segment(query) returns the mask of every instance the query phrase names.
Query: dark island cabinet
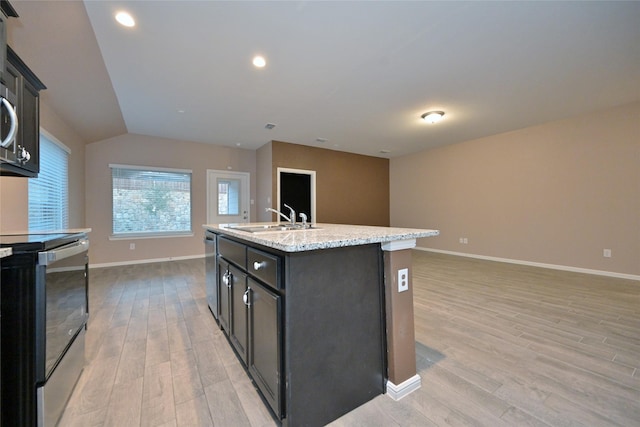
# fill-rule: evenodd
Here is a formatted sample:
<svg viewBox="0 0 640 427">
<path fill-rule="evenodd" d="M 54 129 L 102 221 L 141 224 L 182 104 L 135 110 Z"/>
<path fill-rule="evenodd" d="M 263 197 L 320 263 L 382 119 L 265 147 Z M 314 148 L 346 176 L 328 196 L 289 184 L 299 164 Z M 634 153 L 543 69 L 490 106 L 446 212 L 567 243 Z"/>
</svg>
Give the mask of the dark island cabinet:
<svg viewBox="0 0 640 427">
<path fill-rule="evenodd" d="M 385 347 L 383 265 L 380 245 L 374 244 L 298 252 L 282 252 L 246 240 L 206 230 L 206 240 L 216 238 L 218 264 L 210 263 L 207 268 L 218 267 L 216 289 L 218 300 L 217 320 L 253 382 L 277 420 L 284 426 L 323 426 L 379 395 L 385 392 L 386 374 L 386 351 Z"/>
<path fill-rule="evenodd" d="M 230 340 L 237 353 L 246 365 L 248 362 L 248 348 L 249 344 L 248 337 L 248 308 L 245 302 L 247 293 L 247 275 L 240 270 L 231 265 L 229 267 L 229 280 L 231 284 L 230 291 L 230 310 L 231 314 L 230 327 L 228 331 Z"/>
<path fill-rule="evenodd" d="M 219 256 L 218 266 L 219 276 L 219 308 L 218 319 L 221 327 L 225 332 L 234 350 L 277 417 L 281 416 L 281 375 L 280 302 L 281 296 L 268 286 L 258 281 L 257 277 L 250 275 L 257 270 L 269 270 L 268 265 L 259 263 L 247 265 L 247 246 L 220 236 L 218 240 Z M 278 258 L 270 256 L 270 261 L 280 262 Z"/>
<path fill-rule="evenodd" d="M 39 91 L 47 88 L 11 48 L 7 46 L 7 62 L 4 76 L 5 84 L 9 91 L 16 95 L 16 111 L 18 118 L 18 131 L 16 139 L 16 145 L 18 154 L 16 163 L 0 162 L 0 173 L 3 175 L 33 177 L 37 177 L 40 169 L 39 144 L 40 129 L 39 118 Z"/>
<path fill-rule="evenodd" d="M 222 329 L 228 333 L 230 329 L 231 321 L 231 282 L 229 278 L 229 263 L 220 257 L 218 260 L 218 273 L 219 275 L 216 288 L 211 290 L 217 294 L 218 303 L 217 307 L 218 311 L 217 313 L 213 312 L 214 308 L 210 306 L 211 311 L 217 319 Z"/>
<path fill-rule="evenodd" d="M 247 306 L 244 301 L 247 291 L 247 275 L 239 269 L 221 258 L 219 261 L 219 271 L 221 275 L 219 295 L 220 294 L 219 314 L 218 319 L 221 326 L 227 335 L 237 353 L 245 364 L 247 364 L 248 350 L 248 313 Z"/>
<path fill-rule="evenodd" d="M 282 308 L 282 297 L 273 290 L 252 278 L 248 278 L 248 287 L 249 319 L 248 323 L 249 339 L 251 343 L 248 368 L 251 376 L 276 415 L 280 417 L 282 413 L 281 403 L 282 399 L 281 368 L 282 364 L 281 356 L 282 340 L 281 330 L 282 326 L 280 315 Z"/>
</svg>

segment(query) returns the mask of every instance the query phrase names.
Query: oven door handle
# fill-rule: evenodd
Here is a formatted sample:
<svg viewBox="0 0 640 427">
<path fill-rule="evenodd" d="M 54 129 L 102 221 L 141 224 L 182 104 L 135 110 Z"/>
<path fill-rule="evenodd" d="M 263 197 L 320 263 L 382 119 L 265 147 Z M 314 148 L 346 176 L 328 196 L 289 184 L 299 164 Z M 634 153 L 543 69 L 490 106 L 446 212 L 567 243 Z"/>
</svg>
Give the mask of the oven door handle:
<svg viewBox="0 0 640 427">
<path fill-rule="evenodd" d="M 76 242 L 48 251 L 40 252 L 38 255 L 38 260 L 40 265 L 48 265 L 52 263 L 75 255 L 87 251 L 89 247 L 89 238 L 83 238 Z"/>
<path fill-rule="evenodd" d="M 5 139 L 0 141 L 0 145 L 2 148 L 6 148 L 12 144 L 15 140 L 16 134 L 18 127 L 18 118 L 15 109 L 7 99 L 1 96 L 1 104 L 4 105 L 8 112 L 10 119 L 11 123 L 9 131 Z"/>
</svg>

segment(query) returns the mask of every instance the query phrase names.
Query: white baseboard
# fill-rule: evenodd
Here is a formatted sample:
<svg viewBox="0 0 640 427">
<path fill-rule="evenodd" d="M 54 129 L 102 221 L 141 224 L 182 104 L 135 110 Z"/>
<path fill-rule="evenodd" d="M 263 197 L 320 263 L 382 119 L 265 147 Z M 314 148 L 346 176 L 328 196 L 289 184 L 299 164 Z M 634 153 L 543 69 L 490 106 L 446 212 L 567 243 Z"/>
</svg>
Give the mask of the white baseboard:
<svg viewBox="0 0 640 427">
<path fill-rule="evenodd" d="M 396 401 L 401 399 L 417 389 L 421 388 L 421 377 L 417 374 L 412 377 L 398 385 L 396 385 L 390 381 L 387 381 L 387 395 Z"/>
<path fill-rule="evenodd" d="M 538 267 L 558 270 L 582 273 L 626 279 L 640 281 L 640 275 L 636 275 L 623 273 L 613 272 L 591 269 L 560 265 L 543 263 L 512 259 L 488 256 L 466 253 L 421 247 L 417 247 L 414 249 L 423 251 L 447 254 L 485 260 L 501 262 Z"/>
<path fill-rule="evenodd" d="M 129 265 L 144 264 L 162 262 L 182 260 L 195 259 L 199 258 L 203 258 L 206 256 L 203 254 L 201 255 L 196 255 L 173 257 L 151 259 L 137 260 L 116 262 L 110 263 L 89 264 L 89 269 L 119 266 Z"/>
</svg>

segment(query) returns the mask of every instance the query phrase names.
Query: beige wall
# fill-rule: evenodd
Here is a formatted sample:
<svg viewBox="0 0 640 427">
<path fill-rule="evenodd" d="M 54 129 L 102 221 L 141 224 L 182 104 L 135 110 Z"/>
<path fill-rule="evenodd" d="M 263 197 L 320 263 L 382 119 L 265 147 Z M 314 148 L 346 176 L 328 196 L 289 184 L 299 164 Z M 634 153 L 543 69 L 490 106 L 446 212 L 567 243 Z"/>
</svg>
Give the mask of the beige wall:
<svg viewBox="0 0 640 427">
<path fill-rule="evenodd" d="M 272 206 L 272 143 L 269 142 L 258 149 L 256 155 L 256 179 L 257 183 L 256 190 L 256 203 L 257 211 L 256 222 L 268 222 L 272 221 L 272 215 L 264 209 Z M 273 205 L 277 203 L 276 201 Z"/>
<path fill-rule="evenodd" d="M 418 240 L 418 246 L 479 255 L 636 275 L 640 275 L 640 103 L 625 106 L 575 118 L 425 151 L 418 154 L 392 159 L 390 165 L 391 197 L 391 225 L 396 226 L 435 228 L 441 231 L 441 236 Z M 612 258 L 603 258 L 603 248 L 612 249 Z M 468 245 L 458 243 L 460 237 L 468 237 Z"/>
<path fill-rule="evenodd" d="M 105 264 L 180 257 L 199 256 L 204 254 L 202 223 L 206 223 L 206 169 L 247 172 L 251 174 L 250 186 L 251 198 L 255 198 L 255 174 L 256 155 L 255 151 L 213 145 L 188 142 L 131 134 L 121 136 L 90 144 L 86 147 L 86 206 L 87 226 L 92 227 L 90 256 L 92 264 Z M 190 237 L 109 240 L 112 231 L 111 176 L 109 164 L 120 164 L 185 169 L 192 169 L 192 227 L 194 235 Z M 255 206 L 251 206 L 251 218 L 255 218 Z M 135 243 L 135 250 L 129 250 L 130 243 Z"/>
<path fill-rule="evenodd" d="M 45 101 L 41 99 L 40 106 L 40 126 L 72 150 L 69 156 L 69 227 L 74 228 L 85 227 L 85 191 L 84 168 L 85 144 L 78 134 L 55 114 Z M 0 232 L 23 231 L 28 229 L 28 178 L 0 177 Z"/>
<path fill-rule="evenodd" d="M 316 206 L 317 222 L 329 223 L 389 226 L 389 160 L 380 158 L 280 142 L 272 141 L 272 199 L 277 196 L 277 168 L 281 167 L 316 171 Z"/>
<path fill-rule="evenodd" d="M 28 183 L 27 178 L 9 177 L 0 177 L 0 232 L 24 231 L 28 229 Z"/>
</svg>

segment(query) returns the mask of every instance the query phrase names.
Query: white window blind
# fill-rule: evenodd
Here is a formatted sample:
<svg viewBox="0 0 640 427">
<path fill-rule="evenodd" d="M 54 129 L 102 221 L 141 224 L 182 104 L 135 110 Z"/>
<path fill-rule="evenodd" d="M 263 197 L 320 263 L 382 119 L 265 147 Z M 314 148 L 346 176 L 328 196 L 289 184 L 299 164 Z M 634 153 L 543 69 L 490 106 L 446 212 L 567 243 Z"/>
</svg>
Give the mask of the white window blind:
<svg viewBox="0 0 640 427">
<path fill-rule="evenodd" d="M 153 168 L 119 165 L 110 165 L 112 171 L 113 231 L 113 236 L 148 235 L 165 235 L 191 233 L 191 171 L 160 168 Z"/>
<path fill-rule="evenodd" d="M 69 150 L 63 144 L 54 142 L 55 138 L 40 132 L 40 170 L 37 178 L 30 178 L 28 184 L 29 231 L 47 231 L 64 229 L 68 228 L 68 160 Z"/>
</svg>

